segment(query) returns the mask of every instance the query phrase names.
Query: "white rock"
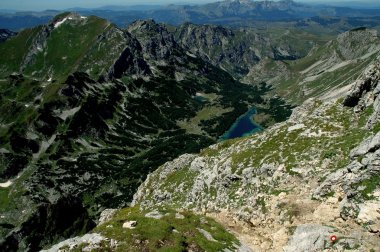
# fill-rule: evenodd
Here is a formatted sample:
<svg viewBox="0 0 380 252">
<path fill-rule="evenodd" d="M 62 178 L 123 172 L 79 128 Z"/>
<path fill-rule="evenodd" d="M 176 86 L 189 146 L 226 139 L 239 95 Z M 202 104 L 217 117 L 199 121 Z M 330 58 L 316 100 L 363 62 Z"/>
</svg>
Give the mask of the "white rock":
<svg viewBox="0 0 380 252">
<path fill-rule="evenodd" d="M 321 251 L 325 249 L 325 245 L 329 244 L 329 238 L 333 232 L 332 228 L 316 224 L 305 224 L 297 227 L 294 234 L 291 238 L 287 246 L 282 249 L 286 252 L 306 252 Z"/>
<path fill-rule="evenodd" d="M 183 219 L 186 217 L 182 215 L 183 214 L 177 213 L 176 212 L 175 218 L 179 219 Z"/>
<path fill-rule="evenodd" d="M 75 237 L 61 242 L 53 246 L 49 249 L 45 250 L 41 250 L 41 252 L 59 252 L 63 250 L 60 248 L 67 247 L 71 250 L 77 247 L 82 244 L 87 244 L 87 246 L 81 250 L 84 251 L 90 251 L 95 250 L 100 247 L 100 246 L 103 241 L 107 241 L 108 239 L 99 234 L 95 233 L 91 234 L 87 234 L 81 237 Z"/>
<path fill-rule="evenodd" d="M 150 212 L 146 214 L 145 213 L 145 217 L 156 219 L 161 219 L 163 216 L 163 214 L 162 214 L 157 210 Z"/>
<path fill-rule="evenodd" d="M 59 21 L 54 24 L 54 28 L 58 28 L 60 26 L 67 20 L 69 19 L 67 17 L 63 19 L 64 20 Z"/>
<path fill-rule="evenodd" d="M 371 151 L 372 151 L 376 150 L 380 148 L 380 132 L 378 132 L 375 136 L 371 137 L 368 138 L 364 141 L 350 153 L 351 158 L 352 157 L 355 157 L 363 155 Z"/>
<path fill-rule="evenodd" d="M 380 230 L 380 202 L 376 201 L 369 201 L 371 202 L 366 202 L 362 204 L 359 204 L 359 213 L 357 219 L 359 223 L 366 224 L 370 225 L 371 230 L 375 232 L 379 232 Z"/>
<path fill-rule="evenodd" d="M 205 230 L 198 228 L 197 229 L 198 231 L 204 235 L 206 239 L 210 241 L 217 242 L 217 240 L 215 240 L 211 234 Z"/>
<path fill-rule="evenodd" d="M 0 187 L 3 188 L 7 188 L 13 184 L 14 183 L 10 180 L 8 180 L 8 181 L 4 183 L 0 183 Z"/>
<path fill-rule="evenodd" d="M 101 214 L 99 220 L 99 224 L 97 225 L 100 225 L 106 222 L 111 219 L 114 215 L 116 213 L 117 209 L 105 209 Z"/>
<path fill-rule="evenodd" d="M 303 124 L 295 124 L 297 125 L 292 125 L 294 126 L 289 127 L 287 131 L 290 132 L 301 129 L 302 129 L 306 126 Z"/>
<path fill-rule="evenodd" d="M 286 192 L 282 192 L 277 196 L 280 196 L 278 197 L 282 199 L 287 195 Z"/>
<path fill-rule="evenodd" d="M 122 227 L 128 229 L 134 229 L 136 227 L 137 223 L 137 221 L 128 221 L 124 223 Z"/>
</svg>

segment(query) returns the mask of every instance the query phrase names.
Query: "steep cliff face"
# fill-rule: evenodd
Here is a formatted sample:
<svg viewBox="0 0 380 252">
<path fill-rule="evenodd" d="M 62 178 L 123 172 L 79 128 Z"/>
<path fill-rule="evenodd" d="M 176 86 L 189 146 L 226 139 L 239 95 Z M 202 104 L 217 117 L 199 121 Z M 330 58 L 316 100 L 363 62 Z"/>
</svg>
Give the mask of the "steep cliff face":
<svg viewBox="0 0 380 252">
<path fill-rule="evenodd" d="M 249 47 L 259 40 L 262 40 L 258 44 L 263 45 L 268 42 L 261 38 L 253 36 L 253 41 L 246 41 L 245 38 L 239 38 L 240 32 L 237 31 L 239 34 L 229 29 L 219 26 L 214 26 L 206 25 L 200 26 L 189 24 L 183 24 L 176 32 L 177 41 L 192 53 L 201 57 L 205 60 L 229 70 L 229 72 L 237 76 L 242 76 L 248 72 L 249 67 L 257 63 L 260 59 L 253 48 Z"/>
<path fill-rule="evenodd" d="M 309 98 L 321 95 L 346 85 L 346 81 L 352 81 L 380 54 L 379 37 L 377 31 L 364 28 L 359 28 L 340 34 L 333 40 L 328 36 L 319 37 L 310 32 L 290 28 L 284 29 L 274 29 L 265 31 L 252 29 L 231 29 L 220 26 L 185 24 L 176 29 L 176 41 L 192 54 L 224 69 L 236 78 L 247 84 L 256 85 L 264 82 L 273 88 L 272 95 L 279 95 L 290 103 L 298 105 Z"/>
<path fill-rule="evenodd" d="M 203 59 L 221 67 L 237 78 L 243 78 L 248 74 L 251 68 L 255 66 L 266 57 L 276 61 L 285 60 L 294 60 L 306 56 L 318 39 L 313 33 L 307 34 L 299 30 L 297 31 L 290 29 L 282 31 L 274 30 L 264 32 L 258 29 L 233 29 L 220 26 L 210 25 L 197 25 L 186 23 L 176 29 L 176 39 L 178 43 L 195 55 L 199 56 Z"/>
<path fill-rule="evenodd" d="M 378 116 L 379 106 L 380 66 L 378 61 L 366 69 L 357 81 L 329 95 L 310 99 L 294 110 L 290 120 L 274 126 L 264 132 L 251 137 L 219 143 L 203 150 L 197 155 L 186 154 L 171 162 L 167 163 L 150 175 L 135 194 L 133 204 L 138 205 L 143 209 L 152 209 L 166 206 L 189 209 L 202 212 L 215 218 L 229 227 L 244 241 L 256 251 L 317 251 L 325 249 L 356 249 L 366 251 L 380 247 L 378 234 L 379 230 L 380 187 L 379 174 L 379 124 Z M 329 240 L 333 235 L 339 238 L 335 243 Z"/>
</svg>

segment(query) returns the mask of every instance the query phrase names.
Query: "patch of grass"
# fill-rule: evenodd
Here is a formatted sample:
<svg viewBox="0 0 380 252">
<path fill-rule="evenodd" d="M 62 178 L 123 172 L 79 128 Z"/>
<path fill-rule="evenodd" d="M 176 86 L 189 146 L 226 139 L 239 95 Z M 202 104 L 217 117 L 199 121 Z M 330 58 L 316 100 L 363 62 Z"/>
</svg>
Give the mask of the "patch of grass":
<svg viewBox="0 0 380 252">
<path fill-rule="evenodd" d="M 188 133 L 195 134 L 201 134 L 202 130 L 200 126 L 201 121 L 206 121 L 220 116 L 225 113 L 230 112 L 234 109 L 230 108 L 223 108 L 219 106 L 207 106 L 198 111 L 196 115 L 196 116 L 188 120 L 180 121 L 177 122 L 177 124 L 180 128 L 185 129 Z"/>
<path fill-rule="evenodd" d="M 297 226 L 291 226 L 287 228 L 289 230 L 287 230 L 289 235 L 292 236 L 295 232 L 297 228 Z"/>
<path fill-rule="evenodd" d="M 323 155 L 323 158 L 326 159 L 330 159 L 338 155 L 337 151 L 335 150 L 328 150 L 330 151 L 326 151 Z"/>
<path fill-rule="evenodd" d="M 374 133 L 378 133 L 380 130 L 380 123 L 379 121 L 377 124 L 376 123 L 374 127 L 373 130 Z"/>
<path fill-rule="evenodd" d="M 287 192 L 291 191 L 289 190 L 281 189 L 283 190 L 279 189 L 272 189 L 270 192 L 270 194 L 277 196 L 283 192 L 287 193 Z"/>
<path fill-rule="evenodd" d="M 4 209 L 5 206 L 9 206 L 10 200 L 9 198 L 10 188 L 0 188 L 0 209 Z"/>
<path fill-rule="evenodd" d="M 334 191 L 330 191 L 330 192 L 323 196 L 326 198 L 327 198 L 331 197 L 335 195 L 335 192 Z"/>
<path fill-rule="evenodd" d="M 380 187 L 380 175 L 374 175 L 369 178 L 360 182 L 361 183 L 356 184 L 356 186 L 357 188 L 362 186 L 365 187 L 363 190 L 359 191 L 360 194 L 362 198 L 366 200 L 370 200 L 376 198 L 372 195 L 371 195 L 376 189 L 376 188 Z"/>
<path fill-rule="evenodd" d="M 238 240 L 231 234 L 226 231 L 221 225 L 210 218 L 194 214 L 190 212 L 180 212 L 184 217 L 183 219 L 175 218 L 175 211 L 164 209 L 159 210 L 163 216 L 161 219 L 156 219 L 145 217 L 146 211 L 141 211 L 137 205 L 136 207 L 123 209 L 118 212 L 112 220 L 96 228 L 94 232 L 100 233 L 105 236 L 120 241 L 116 251 L 183 251 L 196 248 L 202 251 L 220 251 L 227 248 L 232 248 L 233 244 L 239 244 Z M 136 229 L 128 229 L 122 228 L 123 223 L 127 221 L 137 221 Z M 209 232 L 216 241 L 209 241 L 203 234 L 198 231 L 198 228 Z"/>
<path fill-rule="evenodd" d="M 263 197 L 259 197 L 256 201 L 257 204 L 260 208 L 262 212 L 263 214 L 264 212 L 264 214 L 268 212 L 268 210 L 266 206 L 265 198 Z"/>
<path fill-rule="evenodd" d="M 216 145 L 211 148 L 210 147 L 208 148 L 202 149 L 200 153 L 200 156 L 204 156 L 211 157 L 216 156 L 221 153 L 219 152 L 226 149 L 242 140 L 242 139 L 235 138 L 235 139 L 222 140 Z"/>
<path fill-rule="evenodd" d="M 361 114 L 358 124 L 359 127 L 364 127 L 366 124 L 370 116 L 373 114 L 374 110 L 374 109 L 372 105 L 368 107 L 361 113 Z"/>
</svg>

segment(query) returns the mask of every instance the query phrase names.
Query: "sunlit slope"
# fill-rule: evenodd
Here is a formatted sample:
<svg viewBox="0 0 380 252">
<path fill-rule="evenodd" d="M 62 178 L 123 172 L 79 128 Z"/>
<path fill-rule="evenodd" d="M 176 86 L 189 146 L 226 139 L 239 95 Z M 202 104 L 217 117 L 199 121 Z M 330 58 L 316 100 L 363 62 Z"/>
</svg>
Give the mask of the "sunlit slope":
<svg viewBox="0 0 380 252">
<path fill-rule="evenodd" d="M 306 57 L 293 61 L 276 61 L 268 58 L 252 68 L 244 81 L 251 82 L 264 81 L 274 86 L 278 94 L 290 100 L 295 103 L 300 103 L 308 98 L 323 95 L 333 90 L 341 87 L 348 82 L 355 80 L 366 67 L 379 55 L 380 49 L 380 39 L 376 31 L 362 28 L 340 34 L 336 39 L 332 40 L 321 46 L 314 47 Z"/>
</svg>

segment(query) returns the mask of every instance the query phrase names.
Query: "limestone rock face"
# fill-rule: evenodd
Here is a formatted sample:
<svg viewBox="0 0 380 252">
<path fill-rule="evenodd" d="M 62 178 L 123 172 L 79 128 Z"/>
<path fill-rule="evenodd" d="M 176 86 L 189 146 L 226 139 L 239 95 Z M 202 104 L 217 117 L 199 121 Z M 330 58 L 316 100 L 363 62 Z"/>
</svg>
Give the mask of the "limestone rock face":
<svg viewBox="0 0 380 252">
<path fill-rule="evenodd" d="M 105 211 L 104 209 L 100 216 L 98 225 L 100 225 L 108 221 L 113 217 L 117 210 L 118 209 L 106 209 Z"/>
<path fill-rule="evenodd" d="M 306 225 L 301 225 L 297 227 L 293 235 L 290 239 L 289 243 L 284 249 L 285 252 L 295 252 L 297 251 L 302 252 L 306 252 L 306 251 L 310 252 L 319 251 L 323 250 L 328 247 L 329 243 L 331 243 L 330 238 L 331 235 L 334 234 L 333 228 L 320 225 L 310 224 L 304 224 Z"/>
<path fill-rule="evenodd" d="M 353 86 L 344 100 L 344 105 L 353 107 L 357 106 L 356 110 L 357 109 L 361 109 L 372 104 L 377 100 L 379 92 L 380 70 L 380 63 L 375 63 L 365 71 L 363 78 L 356 81 Z M 374 107 L 378 107 L 378 100 Z M 378 108 L 374 108 L 377 112 Z"/>
<path fill-rule="evenodd" d="M 380 215 L 380 202 L 378 201 L 371 201 L 360 204 L 359 205 L 359 213 L 357 217 L 357 221 L 360 223 L 367 225 L 370 231 L 374 233 L 379 233 L 380 231 L 380 221 L 379 223 Z"/>
<path fill-rule="evenodd" d="M 76 249 L 80 246 L 84 246 L 81 250 L 81 251 L 86 252 L 95 251 L 99 249 L 104 246 L 104 243 L 109 243 L 111 249 L 115 249 L 117 245 L 117 241 L 110 239 L 104 237 L 99 234 L 95 233 L 91 233 L 93 234 L 87 234 L 81 237 L 75 237 L 61 242 L 53 246 L 49 249 L 40 251 L 43 252 L 54 252 L 71 251 Z"/>
</svg>

